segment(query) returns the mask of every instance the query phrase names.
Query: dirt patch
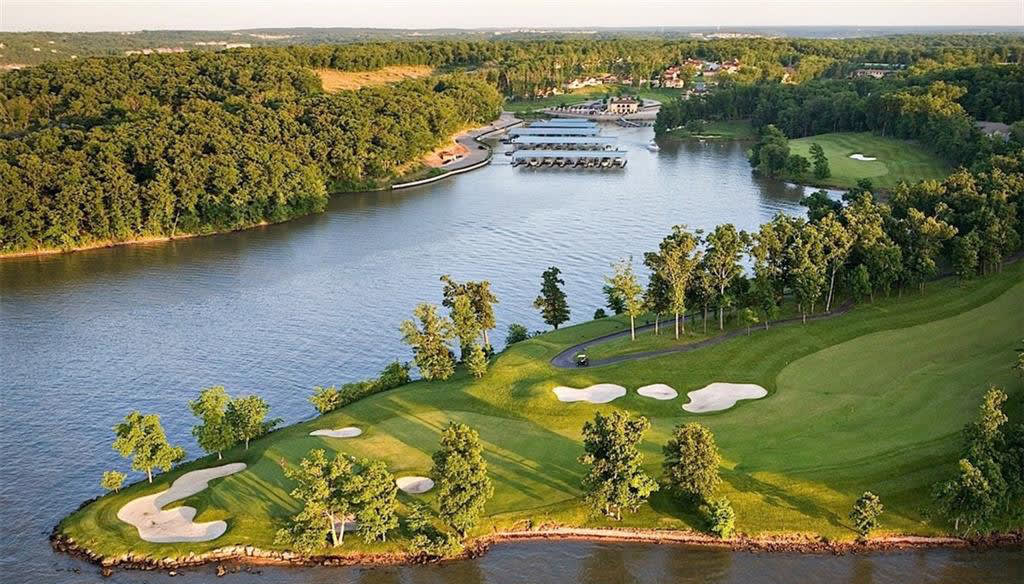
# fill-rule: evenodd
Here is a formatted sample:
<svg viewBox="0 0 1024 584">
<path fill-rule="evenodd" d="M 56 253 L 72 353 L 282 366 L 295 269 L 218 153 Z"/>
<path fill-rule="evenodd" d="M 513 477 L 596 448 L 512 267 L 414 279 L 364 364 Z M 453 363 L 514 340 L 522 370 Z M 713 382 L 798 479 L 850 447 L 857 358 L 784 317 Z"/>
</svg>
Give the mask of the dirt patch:
<svg viewBox="0 0 1024 584">
<path fill-rule="evenodd" d="M 433 68 L 425 65 L 403 65 L 399 66 L 390 66 L 370 71 L 342 71 L 331 69 L 313 69 L 321 81 L 323 89 L 329 93 L 345 90 L 355 90 L 365 87 L 388 84 L 410 79 L 425 77 L 433 73 Z"/>
</svg>

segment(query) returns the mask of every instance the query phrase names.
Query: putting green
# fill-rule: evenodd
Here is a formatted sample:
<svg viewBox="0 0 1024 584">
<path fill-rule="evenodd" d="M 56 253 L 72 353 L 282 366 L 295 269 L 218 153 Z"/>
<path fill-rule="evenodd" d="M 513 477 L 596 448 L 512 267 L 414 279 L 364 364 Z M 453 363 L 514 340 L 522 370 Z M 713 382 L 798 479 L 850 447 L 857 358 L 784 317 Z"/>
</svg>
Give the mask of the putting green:
<svg viewBox="0 0 1024 584">
<path fill-rule="evenodd" d="M 1000 384 L 1011 394 L 1008 413 L 1020 420 L 1021 386 L 1009 367 L 1024 326 L 1019 307 L 1024 305 L 1024 267 L 1016 263 L 999 274 L 960 286 L 949 280 L 930 284 L 926 293 L 879 300 L 831 320 L 761 330 L 692 352 L 592 369 L 555 370 L 549 359 L 574 343 L 612 331 L 622 325 L 608 318 L 549 333 L 512 346 L 494 360 L 488 373 L 477 381 L 461 371 L 446 382 L 417 382 L 360 401 L 311 421 L 285 428 L 253 443 L 248 452 L 235 448 L 220 461 L 208 457 L 91 503 L 62 522 L 61 530 L 92 550 L 109 556 L 130 551 L 165 557 L 241 543 L 274 550 L 274 533 L 297 508 L 279 463 L 293 464 L 315 447 L 385 460 L 396 476 L 426 476 L 442 429 L 450 419 L 466 423 L 480 431 L 496 493 L 476 534 L 546 522 L 568 525 L 703 529 L 702 521 L 663 490 L 621 524 L 587 516 L 579 497 L 584 467 L 578 463 L 581 426 L 597 412 L 621 409 L 648 416 L 653 424 L 642 447 L 648 471 L 660 477 L 661 448 L 676 424 L 700 420 L 714 431 L 724 459 L 722 494 L 730 498 L 737 513 L 737 528 L 746 534 L 815 533 L 844 540 L 855 536 L 845 516 L 856 497 L 866 489 L 879 494 L 886 507 L 880 531 L 929 535 L 947 533 L 950 527 L 922 516 L 931 486 L 954 468 L 960 427 L 974 416 L 981 396 L 989 384 Z M 188 544 L 153 544 L 141 541 L 135 528 L 116 519 L 116 510 L 132 498 L 161 491 L 185 471 L 239 461 L 249 464 L 245 471 L 212 482 L 207 490 L 178 502 L 197 508 L 196 522 L 226 520 L 227 532 L 215 541 Z M 719 380 L 762 385 L 770 394 L 717 413 L 691 414 L 680 409 L 686 393 Z M 553 386 L 584 387 L 597 383 L 615 383 L 627 388 L 628 394 L 608 404 L 561 403 L 551 391 Z M 336 553 L 402 549 L 407 539 L 399 532 L 386 543 L 369 546 L 352 537 Z M 665 382 L 679 391 L 681 398 L 659 402 L 636 394 L 637 387 Z M 308 436 L 313 429 L 363 427 L 363 435 L 343 440 Z M 399 500 L 436 504 L 436 489 L 421 496 L 401 494 Z"/>
<path fill-rule="evenodd" d="M 859 179 L 869 178 L 875 187 L 890 189 L 902 181 L 912 183 L 927 179 L 941 180 L 949 173 L 949 166 L 917 142 L 884 137 L 869 132 L 859 133 L 831 133 L 790 140 L 791 153 L 804 156 L 811 160 L 810 145 L 816 142 L 822 146 L 830 165 L 831 177 L 824 179 L 815 179 L 810 172 L 807 178 L 812 183 L 847 188 L 854 186 Z M 877 160 L 857 160 L 849 157 L 854 154 L 860 154 Z"/>
</svg>

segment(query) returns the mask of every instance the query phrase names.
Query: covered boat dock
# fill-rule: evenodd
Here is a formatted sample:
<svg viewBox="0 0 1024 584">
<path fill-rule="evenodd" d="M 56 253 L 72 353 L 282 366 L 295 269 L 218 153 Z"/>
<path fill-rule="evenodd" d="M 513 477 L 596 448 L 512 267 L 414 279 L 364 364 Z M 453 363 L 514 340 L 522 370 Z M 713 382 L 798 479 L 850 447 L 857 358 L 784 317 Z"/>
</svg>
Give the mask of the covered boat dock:
<svg viewBox="0 0 1024 584">
<path fill-rule="evenodd" d="M 512 166 L 523 166 L 538 167 L 542 166 L 607 168 L 614 167 L 625 167 L 627 162 L 627 152 L 620 150 L 568 150 L 522 149 L 512 153 Z"/>
<path fill-rule="evenodd" d="M 592 150 L 603 150 L 614 149 L 618 139 L 613 136 L 536 136 L 530 135 L 515 137 L 512 142 L 514 148 L 545 149 Z"/>
</svg>

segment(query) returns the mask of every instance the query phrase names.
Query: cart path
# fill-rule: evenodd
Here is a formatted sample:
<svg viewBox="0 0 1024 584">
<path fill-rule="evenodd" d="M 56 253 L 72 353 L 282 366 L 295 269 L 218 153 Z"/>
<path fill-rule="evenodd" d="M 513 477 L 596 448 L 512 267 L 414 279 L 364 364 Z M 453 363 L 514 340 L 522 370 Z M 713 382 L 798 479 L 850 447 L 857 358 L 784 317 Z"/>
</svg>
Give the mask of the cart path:
<svg viewBox="0 0 1024 584">
<path fill-rule="evenodd" d="M 646 359 L 674 353 L 683 353 L 714 345 L 747 333 L 746 328 L 738 328 L 698 342 L 648 351 L 625 354 L 591 361 L 588 367 L 597 367 L 630 361 Z M 575 355 L 591 347 L 630 335 L 630 331 L 627 329 L 594 338 L 567 348 L 551 359 L 550 363 L 557 368 L 576 368 Z M 855 304 L 848 300 L 830 311 L 807 316 L 807 322 L 828 319 L 846 314 Z M 769 321 L 769 327 L 803 322 L 800 316 Z M 674 332 L 674 317 L 660 321 L 660 325 Z M 652 323 L 635 328 L 637 333 L 645 332 L 654 328 L 656 324 Z M 750 328 L 750 334 L 760 331 L 766 330 L 762 324 Z M 696 315 L 692 314 L 682 319 L 693 323 Z"/>
</svg>

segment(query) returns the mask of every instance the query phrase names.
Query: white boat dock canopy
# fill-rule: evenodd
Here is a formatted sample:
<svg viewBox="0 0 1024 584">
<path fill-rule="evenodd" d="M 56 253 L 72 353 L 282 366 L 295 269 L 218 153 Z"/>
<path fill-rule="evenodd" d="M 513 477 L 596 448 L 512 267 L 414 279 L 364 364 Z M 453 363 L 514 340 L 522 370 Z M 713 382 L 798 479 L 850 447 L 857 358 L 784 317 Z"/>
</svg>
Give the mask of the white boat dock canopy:
<svg viewBox="0 0 1024 584">
<path fill-rule="evenodd" d="M 597 136 L 601 130 L 597 127 L 588 127 L 573 127 L 569 128 L 557 127 L 520 127 L 509 129 L 509 135 L 513 138 L 521 136 Z"/>
<path fill-rule="evenodd" d="M 605 147 L 615 145 L 618 141 L 617 137 L 611 136 L 536 136 L 528 135 L 515 137 L 511 142 L 515 145 L 520 145 L 530 147 L 547 147 L 580 146 Z"/>
<path fill-rule="evenodd" d="M 549 120 L 541 120 L 535 121 L 530 124 L 531 127 L 555 127 L 568 128 L 591 127 L 597 127 L 597 123 L 593 121 L 585 119 L 553 119 Z"/>
<path fill-rule="evenodd" d="M 533 159 L 625 159 L 627 156 L 627 151 L 619 150 L 518 150 L 512 154 L 513 161 L 519 161 Z"/>
</svg>

